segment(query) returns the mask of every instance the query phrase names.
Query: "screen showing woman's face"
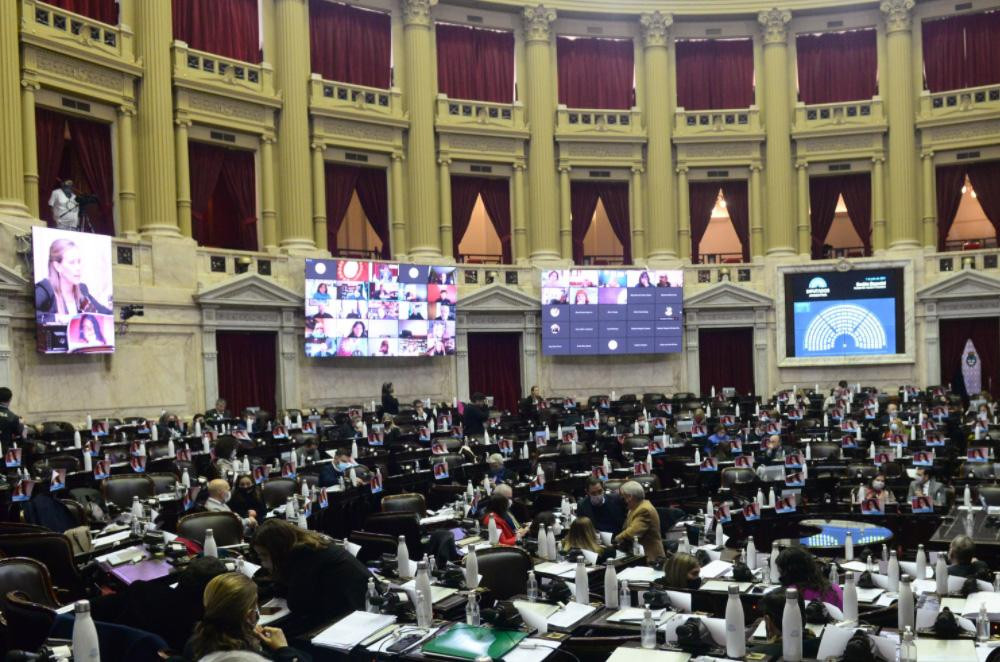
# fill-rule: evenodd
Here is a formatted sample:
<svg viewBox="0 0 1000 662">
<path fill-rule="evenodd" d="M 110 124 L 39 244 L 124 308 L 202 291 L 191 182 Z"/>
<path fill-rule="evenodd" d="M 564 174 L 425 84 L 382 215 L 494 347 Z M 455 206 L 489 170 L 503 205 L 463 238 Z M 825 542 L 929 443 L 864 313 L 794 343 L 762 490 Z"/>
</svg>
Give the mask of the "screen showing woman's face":
<svg viewBox="0 0 1000 662">
<path fill-rule="evenodd" d="M 89 343 L 96 342 L 96 330 L 94 326 L 95 323 L 93 319 L 88 317 L 84 317 L 81 322 L 83 334 L 85 341 Z"/>
<path fill-rule="evenodd" d="M 82 276 L 82 262 L 79 249 L 75 247 L 69 247 L 63 254 L 62 261 L 55 263 L 58 273 L 71 284 L 76 285 L 80 283 Z"/>
</svg>

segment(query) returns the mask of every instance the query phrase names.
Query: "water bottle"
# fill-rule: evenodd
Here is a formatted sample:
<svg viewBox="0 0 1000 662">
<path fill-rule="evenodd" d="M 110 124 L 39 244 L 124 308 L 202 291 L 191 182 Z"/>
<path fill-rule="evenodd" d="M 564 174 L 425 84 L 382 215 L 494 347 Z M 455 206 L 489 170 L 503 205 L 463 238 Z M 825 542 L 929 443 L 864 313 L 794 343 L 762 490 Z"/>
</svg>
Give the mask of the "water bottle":
<svg viewBox="0 0 1000 662">
<path fill-rule="evenodd" d="M 899 565 L 895 549 L 893 550 L 890 556 L 887 569 L 888 587 L 888 592 L 899 592 L 900 572 Z"/>
<path fill-rule="evenodd" d="M 899 594 L 897 602 L 898 608 L 898 630 L 902 631 L 907 628 L 911 629 L 915 627 L 915 608 L 913 591 L 912 590 L 911 579 L 908 575 L 904 575 L 901 580 L 899 586 Z"/>
<path fill-rule="evenodd" d="M 547 545 L 549 553 L 551 558 L 549 559 L 554 561 L 557 560 L 558 552 L 556 543 L 555 534 L 551 527 L 546 532 Z"/>
<path fill-rule="evenodd" d="M 867 572 L 872 573 L 876 572 L 873 560 L 871 555 L 868 555 L 866 561 L 866 568 Z"/>
<path fill-rule="evenodd" d="M 397 553 L 397 573 L 400 578 L 406 578 L 410 577 L 408 548 L 406 543 L 405 536 L 398 536 Z"/>
<path fill-rule="evenodd" d="M 72 652 L 74 661 L 100 662 L 99 643 L 96 628 L 91 615 L 89 600 L 79 600 L 74 605 L 75 618 L 72 633 Z"/>
<path fill-rule="evenodd" d="M 938 553 L 935 572 L 936 587 L 936 591 L 939 597 L 945 597 L 948 593 L 948 572 L 946 559 L 944 553 Z"/>
<path fill-rule="evenodd" d="M 922 580 L 926 580 L 927 559 L 923 544 L 919 544 L 916 556 L 916 579 Z"/>
<path fill-rule="evenodd" d="M 214 535 L 213 530 L 210 528 L 205 530 L 205 539 L 203 547 L 203 555 L 206 557 L 218 558 L 218 550 Z"/>
<path fill-rule="evenodd" d="M 472 626 L 478 627 L 480 624 L 480 610 L 477 602 L 475 593 L 469 593 L 466 608 L 466 624 Z"/>
<path fill-rule="evenodd" d="M 988 641 L 990 637 L 990 623 L 985 603 L 981 603 L 980 605 L 976 623 L 976 637 L 978 641 L 982 643 Z"/>
<path fill-rule="evenodd" d="M 845 575 L 845 581 L 843 591 L 843 613 L 845 621 L 856 621 L 858 618 L 858 599 L 854 571 L 848 571 Z"/>
<path fill-rule="evenodd" d="M 782 655 L 784 662 L 802 662 L 802 616 L 798 601 L 798 591 L 789 587 L 786 591 L 786 600 L 782 620 Z"/>
<path fill-rule="evenodd" d="M 728 590 L 728 598 L 725 613 L 726 635 L 726 655 L 730 658 L 742 659 L 746 654 L 746 638 L 743 606 L 740 600 L 738 586 L 730 584 Z"/>
<path fill-rule="evenodd" d="M 631 607 L 631 593 L 627 579 L 622 579 L 619 584 L 619 608 L 623 609 Z"/>
<path fill-rule="evenodd" d="M 650 610 L 647 606 L 644 610 L 643 619 L 641 626 L 641 647 L 645 649 L 655 649 L 657 641 L 656 624 Z"/>
<path fill-rule="evenodd" d="M 899 662 L 917 662 L 917 651 L 916 646 L 913 640 L 913 632 L 911 628 L 907 627 L 904 632 L 902 638 L 898 651 L 898 658 Z"/>
<path fill-rule="evenodd" d="M 854 559 L 853 535 L 851 531 L 847 531 L 845 535 L 845 560 L 850 561 Z"/>
<path fill-rule="evenodd" d="M 772 548 L 769 559 L 770 569 L 770 577 L 773 582 L 777 583 L 780 579 L 780 573 L 777 565 L 777 561 L 779 554 L 778 546 L 772 543 Z"/>
<path fill-rule="evenodd" d="M 755 570 L 757 565 L 757 555 L 754 538 L 750 536 L 747 543 L 746 550 L 746 564 L 751 571 Z"/>
<path fill-rule="evenodd" d="M 429 628 L 433 620 L 432 593 L 428 572 L 426 564 L 422 562 L 418 562 L 417 571 L 415 581 L 415 589 L 417 600 L 415 607 L 418 627 L 423 628 Z"/>
<path fill-rule="evenodd" d="M 586 605 L 589 604 L 589 587 L 587 574 L 583 559 L 577 561 L 575 573 L 576 602 Z"/>
<path fill-rule="evenodd" d="M 143 514 L 143 508 L 138 496 L 133 496 L 131 507 L 131 514 L 134 519 L 138 519 L 142 518 Z"/>
<path fill-rule="evenodd" d="M 529 602 L 535 602 L 538 598 L 538 583 L 535 577 L 534 571 L 529 571 L 526 588 L 527 597 Z"/>
<path fill-rule="evenodd" d="M 840 584 L 839 578 L 839 574 L 836 562 L 832 562 L 830 568 L 829 579 L 831 586 L 836 586 Z"/>
<path fill-rule="evenodd" d="M 887 563 L 889 560 L 888 548 L 886 544 L 882 543 L 881 560 Z"/>
<path fill-rule="evenodd" d="M 963 504 L 966 509 L 971 509 L 971 489 L 969 484 L 966 484 L 964 488 L 963 495 Z"/>
<path fill-rule="evenodd" d="M 285 512 L 285 519 L 289 521 L 296 519 L 296 500 L 294 496 L 289 496 L 286 501 Z"/>
<path fill-rule="evenodd" d="M 495 516 L 491 516 L 488 521 L 488 540 L 490 545 L 495 546 L 499 543 L 500 538 L 500 534 L 496 523 Z"/>
<path fill-rule="evenodd" d="M 994 573 L 993 590 L 995 592 L 1000 592 L 1000 572 L 996 572 L 998 573 Z"/>
<path fill-rule="evenodd" d="M 380 597 L 373 578 L 369 578 L 367 588 L 365 600 L 365 611 L 371 613 L 379 613 L 379 608 L 377 602 L 379 602 Z"/>
<path fill-rule="evenodd" d="M 617 574 L 612 560 L 608 559 L 606 563 L 606 569 L 604 579 L 604 598 L 605 606 L 612 609 L 619 609 L 619 600 Z"/>
</svg>

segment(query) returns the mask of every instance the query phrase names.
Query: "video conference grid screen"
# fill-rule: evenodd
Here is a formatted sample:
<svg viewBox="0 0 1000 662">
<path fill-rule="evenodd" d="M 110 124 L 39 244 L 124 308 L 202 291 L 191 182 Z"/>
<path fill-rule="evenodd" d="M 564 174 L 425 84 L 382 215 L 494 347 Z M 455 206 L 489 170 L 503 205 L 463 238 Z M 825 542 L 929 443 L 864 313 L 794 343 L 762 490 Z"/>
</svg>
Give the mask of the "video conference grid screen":
<svg viewBox="0 0 1000 662">
<path fill-rule="evenodd" d="M 457 298 L 455 267 L 344 260 L 307 259 L 305 267 L 305 352 L 308 357 L 336 357 L 442 356 L 455 354 L 455 309 Z"/>
<path fill-rule="evenodd" d="M 682 344 L 683 272 L 679 270 L 653 271 L 638 269 L 579 269 L 543 271 L 541 277 L 543 355 L 612 355 L 680 352 Z"/>
<path fill-rule="evenodd" d="M 899 268 L 890 269 L 812 272 L 785 274 L 786 326 L 786 354 L 790 357 L 849 357 L 905 353 L 903 286 L 903 271 Z"/>
<path fill-rule="evenodd" d="M 111 240 L 110 236 L 38 227 L 32 227 L 32 245 L 35 289 L 37 351 L 47 354 L 113 353 L 115 348 L 115 327 L 113 313 L 113 295 L 111 251 Z"/>
</svg>

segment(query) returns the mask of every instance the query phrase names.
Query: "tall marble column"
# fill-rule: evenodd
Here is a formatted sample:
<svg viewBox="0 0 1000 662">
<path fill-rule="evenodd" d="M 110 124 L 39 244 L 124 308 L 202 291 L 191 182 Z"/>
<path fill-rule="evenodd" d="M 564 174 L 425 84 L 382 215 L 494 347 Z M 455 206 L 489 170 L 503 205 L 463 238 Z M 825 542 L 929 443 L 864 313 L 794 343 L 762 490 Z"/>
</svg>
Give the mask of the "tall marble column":
<svg viewBox="0 0 1000 662">
<path fill-rule="evenodd" d="M 872 240 L 873 252 L 881 253 L 886 251 L 887 245 L 885 202 L 884 167 L 885 157 L 880 155 L 872 157 L 872 174 L 871 172 L 873 234 Z"/>
<path fill-rule="evenodd" d="M 513 211 L 514 215 L 513 224 L 513 257 L 515 262 L 519 264 L 526 263 L 528 259 L 528 246 L 526 222 L 527 206 L 524 171 L 526 167 L 525 163 L 519 161 L 514 163 L 513 186 Z"/>
<path fill-rule="evenodd" d="M 644 51 L 646 106 L 644 115 L 647 127 L 647 145 L 646 166 L 648 182 L 647 193 L 649 218 L 646 224 L 648 237 L 648 261 L 654 263 L 677 258 L 678 226 L 673 192 L 672 161 L 672 144 L 671 140 L 673 121 L 671 110 L 668 55 L 669 29 L 673 22 L 673 15 L 656 12 L 641 15 L 640 21 Z"/>
<path fill-rule="evenodd" d="M 885 22 L 888 57 L 887 78 L 884 95 L 887 109 L 888 131 L 888 191 L 889 195 L 888 218 L 889 249 L 915 248 L 920 245 L 916 204 L 916 156 L 912 47 L 912 11 L 914 0 L 885 0 L 879 5 Z"/>
<path fill-rule="evenodd" d="M 928 150 L 921 153 L 922 167 L 922 233 L 924 250 L 937 251 L 937 220 L 936 197 L 936 183 L 934 159 L 934 150 Z"/>
<path fill-rule="evenodd" d="M 797 182 L 796 209 L 798 254 L 805 257 L 810 255 L 812 244 L 810 210 L 808 165 L 807 161 L 799 161 L 795 163 Z M 826 239 L 822 237 L 821 241 Z"/>
<path fill-rule="evenodd" d="M 117 146 L 118 156 L 117 160 L 118 176 L 118 213 L 120 224 L 119 232 L 126 237 L 135 237 L 137 230 L 135 172 L 134 128 L 133 119 L 136 114 L 136 107 L 128 102 L 117 109 Z"/>
<path fill-rule="evenodd" d="M 552 37 L 552 24 L 556 17 L 556 12 L 541 5 L 523 8 L 523 26 L 527 65 L 527 103 L 526 110 L 530 135 L 528 163 L 529 229 L 531 242 L 530 255 L 532 261 L 547 262 L 563 259 L 572 259 L 571 238 L 570 251 L 566 251 L 566 238 L 560 236 L 563 229 L 557 219 L 569 216 L 568 208 L 557 212 L 557 199 L 554 127 L 555 104 L 553 94 L 555 90 L 550 49 Z"/>
<path fill-rule="evenodd" d="M 441 251 L 443 256 L 458 259 L 458 255 L 454 254 L 452 228 L 453 224 L 451 204 L 451 175 L 450 171 L 451 159 L 443 155 L 438 158 L 439 203 L 440 207 L 439 217 L 440 239 Z"/>
<path fill-rule="evenodd" d="M 559 219 L 560 251 L 562 259 L 573 262 L 572 224 L 571 211 L 571 186 L 570 177 L 571 167 L 566 165 L 560 165 L 558 169 L 559 175 L 560 214 Z"/>
<path fill-rule="evenodd" d="M 20 63 L 19 30 L 20 23 L 18 15 L 21 3 L 9 0 L 0 4 L 0 105 L 3 109 L 3 119 L 0 123 L 0 206 L 0 217 L 13 216 L 25 218 L 29 217 L 29 209 L 25 203 L 22 119 L 22 93 Z"/>
<path fill-rule="evenodd" d="M 21 98 L 21 111 L 23 135 L 22 140 L 24 172 L 23 176 L 24 198 L 29 214 L 38 219 L 40 211 L 36 131 L 35 114 L 35 96 L 41 85 L 33 76 L 28 75 L 21 83 L 22 87 Z"/>
<path fill-rule="evenodd" d="M 276 223 L 277 219 L 274 165 L 274 145 L 277 139 L 272 133 L 262 135 L 260 143 L 261 185 L 261 207 L 262 236 L 265 252 L 275 252 L 278 248 L 278 244 Z"/>
<path fill-rule="evenodd" d="M 691 260 L 691 239 L 688 167 L 683 165 L 676 168 L 677 178 L 677 216 L 679 220 L 678 244 L 680 259 Z"/>
<path fill-rule="evenodd" d="M 170 2 L 140 2 L 135 5 L 135 33 L 136 56 L 143 64 L 143 77 L 138 89 L 136 124 L 137 153 L 145 156 L 138 159 L 137 199 L 140 213 L 139 231 L 145 235 L 179 236 L 181 231 L 178 225 L 178 200 L 174 126 L 171 34 L 172 11 Z"/>
<path fill-rule="evenodd" d="M 630 184 L 631 200 L 631 231 L 632 257 L 634 263 L 645 263 L 645 228 L 643 211 L 644 201 L 642 186 L 643 167 L 639 166 L 632 166 L 630 170 L 631 174 Z"/>
<path fill-rule="evenodd" d="M 750 166 L 750 219 L 751 229 L 750 240 L 751 244 L 750 249 L 751 259 L 756 260 L 764 257 L 764 245 L 763 230 L 764 226 L 763 209 L 763 192 L 761 178 L 762 167 L 758 162 Z"/>
<path fill-rule="evenodd" d="M 311 145 L 312 209 L 313 237 L 318 250 L 328 250 L 327 222 L 325 164 L 324 156 L 326 148 L 325 144 L 316 142 Z"/>
<path fill-rule="evenodd" d="M 763 92 L 766 139 L 765 150 L 766 222 L 765 240 L 767 247 L 767 255 L 782 256 L 794 255 L 796 240 L 793 201 L 794 179 L 792 173 L 790 101 L 788 80 L 787 27 L 792 15 L 787 11 L 774 8 L 759 13 L 758 21 L 763 30 L 764 68 Z"/>
<path fill-rule="evenodd" d="M 407 175 L 409 202 L 407 223 L 409 228 L 409 257 L 416 260 L 428 260 L 440 258 L 445 250 L 450 252 L 450 248 L 441 246 L 441 229 L 439 223 L 439 196 L 434 124 L 435 100 L 434 74 L 432 70 L 433 54 L 433 19 L 430 12 L 438 0 L 402 0 L 404 51 L 407 63 L 404 98 L 409 118 L 409 128 L 407 134 Z"/>
<path fill-rule="evenodd" d="M 275 30 L 275 86 L 282 91 L 283 104 L 278 123 L 277 144 L 278 223 L 281 248 L 290 251 L 314 249 L 315 245 L 312 223 L 309 120 L 308 97 L 308 81 L 311 73 L 307 0 L 274 0 Z"/>
<path fill-rule="evenodd" d="M 189 130 L 192 124 L 189 119 L 180 117 L 175 120 L 176 189 L 177 193 L 176 204 L 176 215 L 180 232 L 185 237 L 193 237 L 192 214 L 192 204 L 190 178 L 189 149 Z"/>
<path fill-rule="evenodd" d="M 389 172 L 392 209 L 392 239 L 391 254 L 397 260 L 407 255 L 407 244 L 405 213 L 405 207 L 403 195 L 404 174 L 403 169 L 404 155 L 400 152 L 392 152 Z"/>
</svg>

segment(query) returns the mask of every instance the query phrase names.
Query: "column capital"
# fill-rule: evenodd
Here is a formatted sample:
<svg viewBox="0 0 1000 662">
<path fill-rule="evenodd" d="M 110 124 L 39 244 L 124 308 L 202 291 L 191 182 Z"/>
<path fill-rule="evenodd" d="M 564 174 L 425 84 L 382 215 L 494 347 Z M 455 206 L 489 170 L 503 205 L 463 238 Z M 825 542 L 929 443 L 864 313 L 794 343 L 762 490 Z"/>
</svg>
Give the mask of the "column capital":
<svg viewBox="0 0 1000 662">
<path fill-rule="evenodd" d="M 685 165 L 680 165 L 676 167 L 675 172 L 679 175 L 685 175 L 689 172 L 689 167 Z"/>
<path fill-rule="evenodd" d="M 908 31 L 912 28 L 912 16 L 911 11 L 915 4 L 914 0 L 883 0 L 880 5 L 880 10 L 885 21 L 887 32 Z"/>
<path fill-rule="evenodd" d="M 116 111 L 119 116 L 126 116 L 133 117 L 137 114 L 137 109 L 135 103 L 130 102 L 119 105 L 116 109 Z"/>
<path fill-rule="evenodd" d="M 791 19 L 791 14 L 789 11 L 780 9 L 775 7 L 768 10 L 761 11 L 758 15 L 758 22 L 761 26 L 763 30 L 764 44 L 784 44 L 787 42 L 788 24 Z"/>
<path fill-rule="evenodd" d="M 659 11 L 650 13 L 642 14 L 640 18 L 640 25 L 644 48 L 654 47 L 665 47 L 668 43 L 670 28 L 673 23 L 673 17 L 671 13 L 664 14 Z"/>
<path fill-rule="evenodd" d="M 556 11 L 548 8 L 541 4 L 533 7 L 525 7 L 522 12 L 523 24 L 523 29 L 525 40 L 529 42 L 535 41 L 550 42 L 552 34 L 551 26 L 556 18 Z"/>
<path fill-rule="evenodd" d="M 799 170 L 803 169 L 807 169 L 809 165 L 808 161 L 804 160 L 800 160 L 795 162 L 795 168 Z"/>
<path fill-rule="evenodd" d="M 557 169 L 560 174 L 569 174 L 572 170 L 572 166 L 565 164 L 560 164 Z"/>
<path fill-rule="evenodd" d="M 630 167 L 630 172 L 633 174 L 641 174 L 645 171 L 644 167 L 640 164 L 635 164 Z"/>
<path fill-rule="evenodd" d="M 262 143 L 271 144 L 275 144 L 277 140 L 276 135 L 272 133 L 265 133 L 261 135 L 260 139 Z"/>
<path fill-rule="evenodd" d="M 407 26 L 412 25 L 428 27 L 432 26 L 433 22 L 430 13 L 431 7 L 437 4 L 437 0 L 401 0 L 403 23 Z"/>
<path fill-rule="evenodd" d="M 26 77 L 21 80 L 21 84 L 22 88 L 36 92 L 40 89 L 40 83 L 33 77 Z"/>
<path fill-rule="evenodd" d="M 920 153 L 921 159 L 929 160 L 933 161 L 935 154 L 934 150 L 925 150 Z M 884 161 L 884 157 L 880 159 Z M 875 160 L 873 157 L 873 161 Z"/>
<path fill-rule="evenodd" d="M 393 152 L 390 156 L 391 160 L 397 162 L 401 162 L 405 160 L 404 154 L 401 152 Z"/>
<path fill-rule="evenodd" d="M 324 142 L 316 141 L 317 142 L 312 142 L 310 146 L 313 151 L 322 153 L 326 151 L 327 146 Z"/>
<path fill-rule="evenodd" d="M 512 168 L 516 171 L 523 171 L 527 170 L 527 163 L 516 161 L 512 164 Z"/>
<path fill-rule="evenodd" d="M 445 166 L 450 166 L 452 162 L 451 156 L 445 155 L 439 155 L 437 161 L 438 165 Z"/>
<path fill-rule="evenodd" d="M 755 172 L 760 173 L 763 169 L 763 165 L 759 163 L 753 163 L 751 164 L 750 164 L 749 168 L 752 173 Z"/>
</svg>

